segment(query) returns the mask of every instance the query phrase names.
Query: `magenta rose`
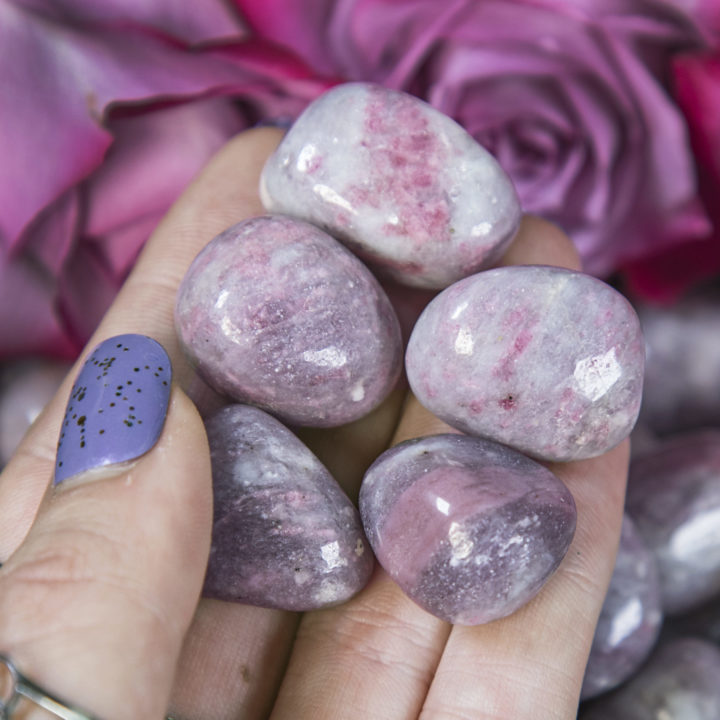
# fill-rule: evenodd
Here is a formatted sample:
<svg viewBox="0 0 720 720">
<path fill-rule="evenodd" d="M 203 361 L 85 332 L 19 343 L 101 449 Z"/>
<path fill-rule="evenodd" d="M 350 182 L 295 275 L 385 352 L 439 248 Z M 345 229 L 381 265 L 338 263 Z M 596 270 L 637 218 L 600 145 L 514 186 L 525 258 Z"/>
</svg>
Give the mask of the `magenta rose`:
<svg viewBox="0 0 720 720">
<path fill-rule="evenodd" d="M 180 4 L 172 0 L 35 0 L 31 2 L 0 0 L 0 157 L 4 166 L 0 178 L 0 358 L 30 352 L 72 357 L 85 342 L 118 289 L 149 233 L 192 177 L 231 135 L 262 118 L 293 116 L 324 88 L 296 57 L 249 39 L 242 21 L 220 0 Z"/>
<path fill-rule="evenodd" d="M 663 85 L 673 53 L 702 45 L 702 34 L 686 0 L 454 0 L 444 3 L 431 0 L 314 0 L 300 4 L 287 0 L 236 0 L 250 27 L 261 36 L 294 50 L 319 73 L 338 74 L 350 80 L 368 80 L 415 93 L 458 121 L 495 154 L 515 182 L 525 210 L 553 219 L 571 234 L 590 272 L 606 276 L 623 262 L 708 233 L 708 222 L 697 194 L 694 163 L 683 116 Z"/>
<path fill-rule="evenodd" d="M 676 98 L 686 117 L 698 167 L 700 190 L 713 224 L 712 230 L 703 238 L 667 249 L 640 262 L 629 264 L 625 269 L 625 274 L 633 291 L 649 299 L 666 302 L 674 301 L 689 284 L 702 281 L 720 273 L 720 206 L 717 201 L 720 196 L 720 51 L 677 56 L 673 64 L 673 75 Z"/>
</svg>

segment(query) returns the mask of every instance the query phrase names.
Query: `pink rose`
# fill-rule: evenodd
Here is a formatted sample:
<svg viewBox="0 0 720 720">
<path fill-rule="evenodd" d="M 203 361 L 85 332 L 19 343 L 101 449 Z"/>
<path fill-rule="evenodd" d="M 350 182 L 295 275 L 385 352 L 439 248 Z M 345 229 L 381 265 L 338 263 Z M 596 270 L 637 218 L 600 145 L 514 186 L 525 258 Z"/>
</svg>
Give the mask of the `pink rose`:
<svg viewBox="0 0 720 720">
<path fill-rule="evenodd" d="M 0 178 L 0 357 L 32 352 L 72 357 L 83 344 L 109 304 L 150 231 L 191 178 L 230 136 L 262 117 L 295 114 L 323 88 L 293 55 L 248 40 L 242 21 L 219 0 L 180 4 L 172 0 L 110 0 L 100 3 L 83 0 L 0 0 L 0 156 L 4 165 Z M 244 99 L 242 111 L 228 96 Z"/>
<path fill-rule="evenodd" d="M 713 230 L 701 239 L 674 247 L 648 258 L 644 262 L 632 263 L 625 270 L 631 289 L 637 293 L 654 300 L 668 302 L 675 300 L 688 285 L 710 278 L 720 273 L 720 206 L 717 201 L 720 196 L 720 52 L 680 55 L 674 60 L 673 71 L 676 98 L 687 119 L 691 140 L 698 166 L 701 193 L 713 223 Z"/>
<path fill-rule="evenodd" d="M 690 11 L 700 0 L 451 0 L 443 4 L 430 0 L 315 0 L 300 4 L 285 0 L 236 0 L 251 29 L 260 35 L 295 51 L 319 73 L 338 74 L 347 79 L 373 81 L 415 93 L 456 119 L 496 155 L 515 182 L 525 210 L 545 216 L 563 226 L 575 240 L 588 271 L 605 276 L 625 261 L 707 234 L 708 222 L 697 195 L 694 164 L 684 119 L 663 84 L 673 52 L 701 46 L 701 34 Z"/>
</svg>

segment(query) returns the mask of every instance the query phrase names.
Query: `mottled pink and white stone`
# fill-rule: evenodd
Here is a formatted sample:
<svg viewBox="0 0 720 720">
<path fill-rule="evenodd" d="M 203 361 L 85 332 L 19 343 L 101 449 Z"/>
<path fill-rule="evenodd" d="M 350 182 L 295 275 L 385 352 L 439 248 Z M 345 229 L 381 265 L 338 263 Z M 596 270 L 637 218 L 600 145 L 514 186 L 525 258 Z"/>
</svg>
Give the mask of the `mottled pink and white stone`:
<svg viewBox="0 0 720 720">
<path fill-rule="evenodd" d="M 448 622 L 465 625 L 483 624 L 510 614 L 533 598 L 559 565 L 574 535 L 577 511 L 571 493 L 549 470 L 510 448 L 488 441 L 461 435 L 444 434 L 406 441 L 383 453 L 367 471 L 360 490 L 360 510 L 366 534 L 380 564 L 410 598 L 427 611 Z"/>
<path fill-rule="evenodd" d="M 615 446 L 631 432 L 639 411 L 643 378 L 644 344 L 636 314 L 625 298 L 602 281 L 578 272 L 546 266 L 514 266 L 494 269 L 466 278 L 442 292 L 429 304 L 415 325 L 406 353 L 407 378 L 421 404 L 447 423 L 467 433 L 500 441 L 538 459 L 565 461 L 596 456 Z"/>
<path fill-rule="evenodd" d="M 263 216 L 239 223 L 212 240 L 193 262 L 179 288 L 175 317 L 178 335 L 184 350 L 203 378 L 215 389 L 237 401 L 254 404 L 292 424 L 324 427 L 338 425 L 360 418 L 376 407 L 392 389 L 402 369 L 402 344 L 398 321 L 387 296 L 367 268 L 349 251 L 317 227 L 285 216 Z"/>
<path fill-rule="evenodd" d="M 669 614 L 688 612 L 720 594 L 720 429 L 692 432 L 667 440 L 656 449 L 634 459 L 631 464 L 625 508 L 635 522 L 638 530 L 657 558 L 664 611 Z"/>
<path fill-rule="evenodd" d="M 267 210 L 292 215 L 321 226 L 387 275 L 404 284 L 429 288 L 442 288 L 496 261 L 513 237 L 520 221 L 520 205 L 511 181 L 493 157 L 458 124 L 416 97 L 371 84 L 353 83 L 336 86 L 312 103 L 293 125 L 262 171 L 260 195 Z"/>
<path fill-rule="evenodd" d="M 587 699 L 613 689 L 635 673 L 653 649 L 659 634 L 662 616 L 658 570 L 655 556 L 646 546 L 629 516 L 624 514 L 621 537 L 613 573 L 598 622 L 582 686 L 581 699 Z"/>
<path fill-rule="evenodd" d="M 214 511 L 212 542 L 204 590 L 205 596 L 284 610 L 305 611 L 342 603 L 363 588 L 369 579 L 374 562 L 363 532 L 358 512 L 326 469 L 302 442 L 278 421 L 258 408 L 242 405 L 229 405 L 206 422 L 212 460 Z"/>
</svg>

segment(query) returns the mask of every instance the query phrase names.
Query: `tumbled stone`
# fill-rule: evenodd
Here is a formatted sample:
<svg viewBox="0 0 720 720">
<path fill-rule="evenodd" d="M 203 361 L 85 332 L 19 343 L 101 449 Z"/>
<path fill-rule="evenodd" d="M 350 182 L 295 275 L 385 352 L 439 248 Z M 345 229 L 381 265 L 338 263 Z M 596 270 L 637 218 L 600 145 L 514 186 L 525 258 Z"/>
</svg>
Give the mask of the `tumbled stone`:
<svg viewBox="0 0 720 720">
<path fill-rule="evenodd" d="M 648 547 L 655 553 L 658 563 L 664 612 L 671 614 L 688 611 L 720 593 L 720 430 L 705 430 L 666 440 L 658 449 L 636 458 L 631 462 L 626 507 Z"/>
<path fill-rule="evenodd" d="M 466 278 L 442 292 L 429 304 L 414 327 L 405 356 L 408 379 L 418 401 L 445 422 L 465 432 L 505 443 L 535 458 L 564 461 L 598 456 L 616 445 L 630 433 L 638 414 L 642 388 L 644 345 L 637 318 L 630 304 L 610 286 L 588 275 L 555 267 L 521 266 L 494 269 Z"/>
<path fill-rule="evenodd" d="M 515 234 L 520 218 L 520 205 L 511 181 L 493 157 L 454 121 L 414 96 L 371 84 L 353 83 L 337 86 L 312 103 L 296 121 L 262 171 L 260 194 L 266 209 L 299 217 L 326 229 L 385 274 L 407 285 L 439 289 L 496 261 Z"/>
<path fill-rule="evenodd" d="M 571 493 L 549 470 L 509 448 L 485 440 L 452 434 L 446 434 L 406 441 L 383 453 L 367 471 L 360 490 L 360 510 L 366 534 L 380 564 L 411 599 L 434 615 L 453 624 L 479 625 L 510 614 L 534 597 L 562 561 L 572 539 L 576 522 L 576 509 Z"/>
<path fill-rule="evenodd" d="M 598 695 L 615 687 L 631 676 L 640 666 L 649 654 L 657 640 L 662 620 L 658 574 L 655 557 L 644 544 L 628 514 L 623 517 L 621 537 L 613 573 L 597 626 L 583 682 L 581 698 L 585 699 Z"/>
<path fill-rule="evenodd" d="M 185 352 L 211 386 L 235 400 L 254 404 L 293 424 L 324 427 L 343 424 L 366 415 L 384 399 L 395 383 L 403 366 L 399 324 L 388 299 L 373 276 L 359 260 L 327 234 L 309 224 L 281 216 L 263 216 L 237 224 L 212 240 L 193 262 L 180 286 L 176 308 L 176 328 Z"/>
<path fill-rule="evenodd" d="M 70 369 L 69 364 L 45 360 L 36 359 L 16 362 L 6 365 L 0 377 L 0 468 L 8 462 L 28 429 L 55 394 Z"/>
<path fill-rule="evenodd" d="M 707 642 L 697 639 L 682 638 L 668 643 L 659 648 L 645 667 L 625 685 L 589 704 L 578 716 L 583 720 L 718 720 L 720 716 L 720 649 Z"/>
<path fill-rule="evenodd" d="M 206 422 L 211 452 L 214 502 L 212 542 L 204 590 L 206 596 L 284 610 L 305 611 L 342 603 L 364 587 L 373 569 L 373 557 L 365 539 L 357 510 L 317 458 L 281 423 L 257 408 L 243 405 L 225 407 Z"/>
<path fill-rule="evenodd" d="M 666 435 L 709 426 L 720 426 L 720 341 L 720 291 L 716 288 L 711 290 L 698 291 L 693 295 L 680 301 L 671 307 L 637 306 L 648 349 L 641 418 L 654 431 Z"/>
</svg>

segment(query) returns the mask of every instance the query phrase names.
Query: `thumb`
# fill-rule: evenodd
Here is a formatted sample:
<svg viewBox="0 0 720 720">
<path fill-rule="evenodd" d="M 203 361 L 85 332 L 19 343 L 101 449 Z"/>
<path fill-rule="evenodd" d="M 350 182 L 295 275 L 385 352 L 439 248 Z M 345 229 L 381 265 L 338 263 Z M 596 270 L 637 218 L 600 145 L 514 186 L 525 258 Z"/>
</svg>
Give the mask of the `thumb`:
<svg viewBox="0 0 720 720">
<path fill-rule="evenodd" d="M 53 487 L 47 494 L 27 538 L 0 571 L 0 652 L 12 658 L 19 670 L 50 691 L 103 718 L 164 718 L 181 644 L 199 598 L 209 549 L 211 522 L 211 491 L 209 453 L 201 419 L 187 397 L 170 383 L 170 361 L 160 344 L 143 335 L 121 335 L 104 341 L 89 355 L 74 385 L 63 420 Z"/>
</svg>

